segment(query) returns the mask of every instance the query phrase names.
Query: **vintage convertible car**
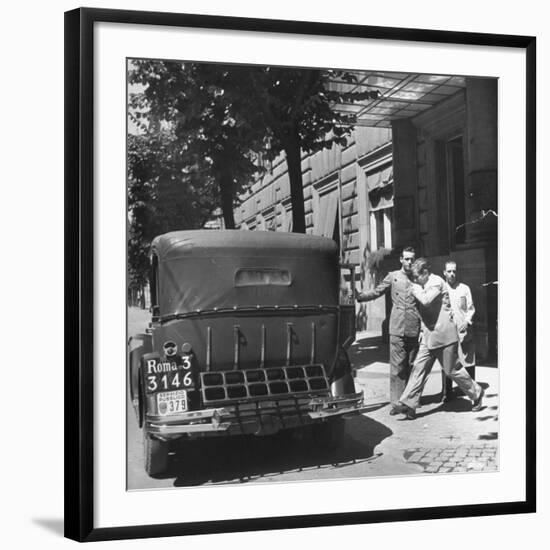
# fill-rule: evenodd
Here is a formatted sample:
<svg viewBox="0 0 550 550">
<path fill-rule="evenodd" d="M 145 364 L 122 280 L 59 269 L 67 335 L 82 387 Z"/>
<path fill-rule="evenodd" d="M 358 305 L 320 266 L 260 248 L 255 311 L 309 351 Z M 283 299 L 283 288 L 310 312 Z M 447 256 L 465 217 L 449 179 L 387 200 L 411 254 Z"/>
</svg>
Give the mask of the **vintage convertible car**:
<svg viewBox="0 0 550 550">
<path fill-rule="evenodd" d="M 144 438 L 145 469 L 150 476 L 162 474 L 167 469 L 169 444 L 173 439 L 244 434 L 267 435 L 283 430 L 310 429 L 319 437 L 334 442 L 343 431 L 343 418 L 364 411 L 362 393 L 356 393 L 352 371 L 345 349 L 355 338 L 355 311 L 353 303 L 341 304 L 341 280 L 337 247 L 334 241 L 323 237 L 273 232 L 197 230 L 168 233 L 155 238 L 151 248 L 151 323 L 147 331 L 132 338 L 130 343 L 129 370 L 130 394 Z"/>
</svg>

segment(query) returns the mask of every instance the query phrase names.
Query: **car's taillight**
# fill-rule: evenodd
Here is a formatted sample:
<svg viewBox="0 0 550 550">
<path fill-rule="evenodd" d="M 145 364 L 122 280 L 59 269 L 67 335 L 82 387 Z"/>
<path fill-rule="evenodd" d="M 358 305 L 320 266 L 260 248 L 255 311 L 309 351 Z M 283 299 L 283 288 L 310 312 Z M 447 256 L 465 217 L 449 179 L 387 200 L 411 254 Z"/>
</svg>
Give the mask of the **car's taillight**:
<svg viewBox="0 0 550 550">
<path fill-rule="evenodd" d="M 181 349 L 183 354 L 189 354 L 192 352 L 192 348 L 191 344 L 187 343 L 182 344 L 182 348 Z"/>
</svg>

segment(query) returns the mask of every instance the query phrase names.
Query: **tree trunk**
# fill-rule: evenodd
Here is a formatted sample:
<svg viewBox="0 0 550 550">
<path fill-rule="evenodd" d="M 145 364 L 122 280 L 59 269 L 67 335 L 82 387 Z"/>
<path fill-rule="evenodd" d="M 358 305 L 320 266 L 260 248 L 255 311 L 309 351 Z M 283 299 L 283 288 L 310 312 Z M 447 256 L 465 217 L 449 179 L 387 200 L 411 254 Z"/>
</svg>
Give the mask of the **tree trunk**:
<svg viewBox="0 0 550 550">
<path fill-rule="evenodd" d="M 304 201 L 301 161 L 300 141 L 297 129 L 284 141 L 284 149 L 286 156 L 290 185 L 293 227 L 292 231 L 298 233 L 306 233 Z"/>
<path fill-rule="evenodd" d="M 221 170 L 219 178 L 219 187 L 221 208 L 225 226 L 226 229 L 235 229 L 235 225 L 233 205 L 233 181 L 230 173 L 225 170 Z"/>
</svg>

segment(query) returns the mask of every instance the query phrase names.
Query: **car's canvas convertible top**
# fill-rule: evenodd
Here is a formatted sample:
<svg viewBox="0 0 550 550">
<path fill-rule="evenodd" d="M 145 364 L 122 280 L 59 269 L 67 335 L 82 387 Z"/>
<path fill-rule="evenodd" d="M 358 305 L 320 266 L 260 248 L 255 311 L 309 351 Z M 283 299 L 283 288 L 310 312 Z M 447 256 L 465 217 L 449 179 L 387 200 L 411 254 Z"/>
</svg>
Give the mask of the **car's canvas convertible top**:
<svg viewBox="0 0 550 550">
<path fill-rule="evenodd" d="M 335 241 L 323 237 L 291 233 L 283 233 L 268 231 L 216 230 L 193 230 L 168 233 L 157 237 L 152 244 L 151 253 L 156 256 L 158 264 L 159 295 L 160 317 L 202 310 L 255 307 L 260 306 L 300 306 L 337 305 L 338 295 L 338 250 Z"/>
<path fill-rule="evenodd" d="M 276 257 L 292 257 L 298 255 L 309 255 L 318 256 L 326 254 L 332 257 L 337 253 L 337 246 L 333 240 L 324 237 L 294 233 L 267 231 L 217 230 L 189 230 L 168 233 L 155 238 L 152 244 L 152 250 L 158 255 L 159 261 L 175 259 L 180 257 L 213 255 L 217 256 L 246 254 L 252 252 L 257 255 L 261 249 L 262 255 L 268 255 Z"/>
</svg>

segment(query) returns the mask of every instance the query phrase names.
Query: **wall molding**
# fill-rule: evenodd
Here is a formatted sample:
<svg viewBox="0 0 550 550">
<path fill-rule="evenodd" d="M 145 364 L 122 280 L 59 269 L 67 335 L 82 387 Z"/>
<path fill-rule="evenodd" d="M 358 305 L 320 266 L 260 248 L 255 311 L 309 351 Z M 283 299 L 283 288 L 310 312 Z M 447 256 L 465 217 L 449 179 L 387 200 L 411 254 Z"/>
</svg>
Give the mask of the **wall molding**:
<svg viewBox="0 0 550 550">
<path fill-rule="evenodd" d="M 389 160 L 391 161 L 393 157 L 393 141 L 389 141 L 380 147 L 371 151 L 357 159 L 357 164 L 365 171 L 377 170 L 379 166 L 385 164 Z"/>
</svg>

